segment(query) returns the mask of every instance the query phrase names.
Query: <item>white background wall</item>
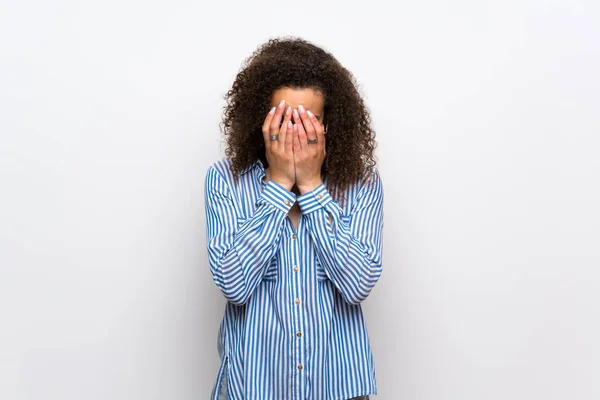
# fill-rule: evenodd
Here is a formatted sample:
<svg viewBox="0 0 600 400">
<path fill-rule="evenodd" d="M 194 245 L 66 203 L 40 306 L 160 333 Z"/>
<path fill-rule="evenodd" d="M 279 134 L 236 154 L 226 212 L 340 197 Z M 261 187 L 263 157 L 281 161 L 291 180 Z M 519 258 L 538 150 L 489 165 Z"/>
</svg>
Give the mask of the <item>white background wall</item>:
<svg viewBox="0 0 600 400">
<path fill-rule="evenodd" d="M 0 11 L 0 399 L 113 400 L 207 399 L 218 368 L 216 334 L 225 302 L 210 278 L 205 247 L 203 180 L 207 167 L 223 154 L 218 125 L 226 93 L 243 59 L 267 38 L 285 34 L 300 35 L 332 51 L 358 78 L 378 132 L 378 154 L 386 193 L 385 210 L 384 275 L 365 305 L 377 368 L 380 399 L 435 400 L 599 399 L 600 395 L 600 28 L 600 4 L 594 0 L 369 2 L 232 2 L 111 0 L 103 1 L 1 1 Z"/>
</svg>

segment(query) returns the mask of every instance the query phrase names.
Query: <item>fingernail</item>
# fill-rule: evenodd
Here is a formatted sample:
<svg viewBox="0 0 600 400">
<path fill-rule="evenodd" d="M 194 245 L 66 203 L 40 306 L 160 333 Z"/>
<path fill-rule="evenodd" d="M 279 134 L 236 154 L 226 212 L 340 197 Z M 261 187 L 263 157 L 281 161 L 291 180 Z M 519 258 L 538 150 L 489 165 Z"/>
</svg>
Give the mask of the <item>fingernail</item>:
<svg viewBox="0 0 600 400">
<path fill-rule="evenodd" d="M 276 108 L 277 107 L 273 107 L 270 111 L 269 113 L 272 114 L 275 112 Z"/>
<path fill-rule="evenodd" d="M 282 108 L 285 103 L 285 100 L 282 100 L 279 105 L 279 107 L 281 107 Z"/>
<path fill-rule="evenodd" d="M 299 105 L 300 112 L 304 113 L 305 111 L 304 107 L 301 105 Z"/>
<path fill-rule="evenodd" d="M 297 110 L 295 108 L 294 111 L 294 116 L 298 118 L 299 118 L 299 115 Z"/>
<path fill-rule="evenodd" d="M 292 128 L 293 125 L 291 121 L 288 121 L 288 128 Z"/>
<path fill-rule="evenodd" d="M 291 111 L 291 107 L 289 105 L 286 111 L 286 114 L 289 115 Z"/>
<path fill-rule="evenodd" d="M 312 118 L 313 117 L 313 113 L 309 110 L 307 110 L 307 114 Z"/>
</svg>

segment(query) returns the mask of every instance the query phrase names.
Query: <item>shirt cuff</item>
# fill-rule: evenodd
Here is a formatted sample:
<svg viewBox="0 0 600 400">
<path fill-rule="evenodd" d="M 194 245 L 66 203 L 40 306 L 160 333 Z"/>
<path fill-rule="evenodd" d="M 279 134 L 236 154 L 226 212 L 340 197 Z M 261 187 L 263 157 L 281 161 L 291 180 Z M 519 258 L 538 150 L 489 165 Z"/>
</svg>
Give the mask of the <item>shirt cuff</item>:
<svg viewBox="0 0 600 400">
<path fill-rule="evenodd" d="M 296 199 L 303 214 L 308 214 L 326 206 L 328 204 L 334 200 L 331 197 L 324 184 L 322 183 L 311 191 L 302 194 L 296 198 Z"/>
<path fill-rule="evenodd" d="M 291 208 L 296 201 L 296 195 L 275 181 L 271 179 L 264 188 L 261 197 L 256 203 L 266 202 L 274 206 L 283 212 L 288 213 Z"/>
</svg>

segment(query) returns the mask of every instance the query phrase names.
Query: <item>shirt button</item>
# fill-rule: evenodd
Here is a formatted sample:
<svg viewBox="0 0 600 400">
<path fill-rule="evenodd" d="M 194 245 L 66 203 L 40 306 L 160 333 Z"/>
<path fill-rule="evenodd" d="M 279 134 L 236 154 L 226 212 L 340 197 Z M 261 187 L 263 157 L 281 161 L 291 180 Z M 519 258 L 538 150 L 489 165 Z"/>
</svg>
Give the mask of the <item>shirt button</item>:
<svg viewBox="0 0 600 400">
<path fill-rule="evenodd" d="M 294 272 L 298 272 L 299 270 L 300 269 L 296 266 L 293 268 Z"/>
<path fill-rule="evenodd" d="M 289 206 L 291 204 L 289 200 L 286 200 L 285 203 L 286 206 Z"/>
<path fill-rule="evenodd" d="M 292 239 L 295 239 L 296 238 L 296 234 L 292 234 L 291 238 L 292 236 Z"/>
<path fill-rule="evenodd" d="M 323 196 L 319 194 L 318 197 L 320 199 L 324 198 L 323 197 Z"/>
<path fill-rule="evenodd" d="M 298 364 L 298 368 L 297 366 L 298 370 L 302 370 L 303 369 L 303 365 L 302 364 Z"/>
<path fill-rule="evenodd" d="M 297 332 L 296 336 L 297 334 L 297 337 L 301 337 L 302 335 L 302 333 L 301 332 Z"/>
<path fill-rule="evenodd" d="M 298 298 L 296 298 L 295 303 L 297 305 L 301 304 L 300 303 L 300 299 Z"/>
</svg>

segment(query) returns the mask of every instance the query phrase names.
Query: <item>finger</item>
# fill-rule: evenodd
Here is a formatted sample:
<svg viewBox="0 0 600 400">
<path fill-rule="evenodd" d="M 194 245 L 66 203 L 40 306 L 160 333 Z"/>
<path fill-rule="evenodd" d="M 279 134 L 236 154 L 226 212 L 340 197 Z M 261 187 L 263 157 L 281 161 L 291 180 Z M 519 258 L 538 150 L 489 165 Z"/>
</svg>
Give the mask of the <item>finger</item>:
<svg viewBox="0 0 600 400">
<path fill-rule="evenodd" d="M 300 124 L 294 124 L 293 127 L 293 140 L 294 160 L 299 159 L 302 150 L 299 137 L 298 129 Z"/>
<path fill-rule="evenodd" d="M 293 130 L 293 124 L 292 122 L 288 120 L 285 141 L 285 149 L 288 153 L 293 151 L 293 141 L 294 137 Z"/>
<path fill-rule="evenodd" d="M 325 145 L 325 140 L 324 127 L 310 110 L 307 110 L 307 113 L 316 131 L 317 145 L 319 149 L 324 149 Z"/>
<path fill-rule="evenodd" d="M 283 113 L 285 109 L 285 100 L 282 100 L 278 106 L 276 111 L 271 121 L 270 128 L 270 134 L 278 134 L 279 132 L 281 120 Z M 272 144 L 278 143 L 279 142 L 274 140 Z"/>
<path fill-rule="evenodd" d="M 292 110 L 290 106 L 288 106 L 285 113 L 283 123 L 282 121 L 281 127 L 279 133 L 280 133 L 279 140 L 279 144 L 284 145 L 285 145 L 286 137 L 289 133 L 291 136 L 291 132 L 288 128 L 288 122 L 290 122 L 292 114 Z"/>
<path fill-rule="evenodd" d="M 287 127 L 287 123 L 292 120 L 292 110 L 291 106 L 287 106 L 287 108 L 286 108 L 283 121 L 281 125 L 283 127 Z"/>
<path fill-rule="evenodd" d="M 305 152 L 306 146 L 308 146 L 307 140 L 306 133 L 303 126 L 302 121 L 297 110 L 294 110 L 294 119 L 295 127 L 297 124 L 298 137 L 300 141 L 300 149 L 303 153 L 304 150 Z"/>
<path fill-rule="evenodd" d="M 299 105 L 299 113 L 306 133 L 307 139 L 316 139 L 317 135 L 315 129 L 311 120 L 305 109 L 302 105 Z"/>
<path fill-rule="evenodd" d="M 266 144 L 268 144 L 270 140 L 269 141 L 269 137 L 270 131 L 269 132 L 270 125 L 276 110 L 276 107 L 272 107 L 272 108 L 267 115 L 264 121 L 262 128 L 263 138 Z"/>
</svg>

